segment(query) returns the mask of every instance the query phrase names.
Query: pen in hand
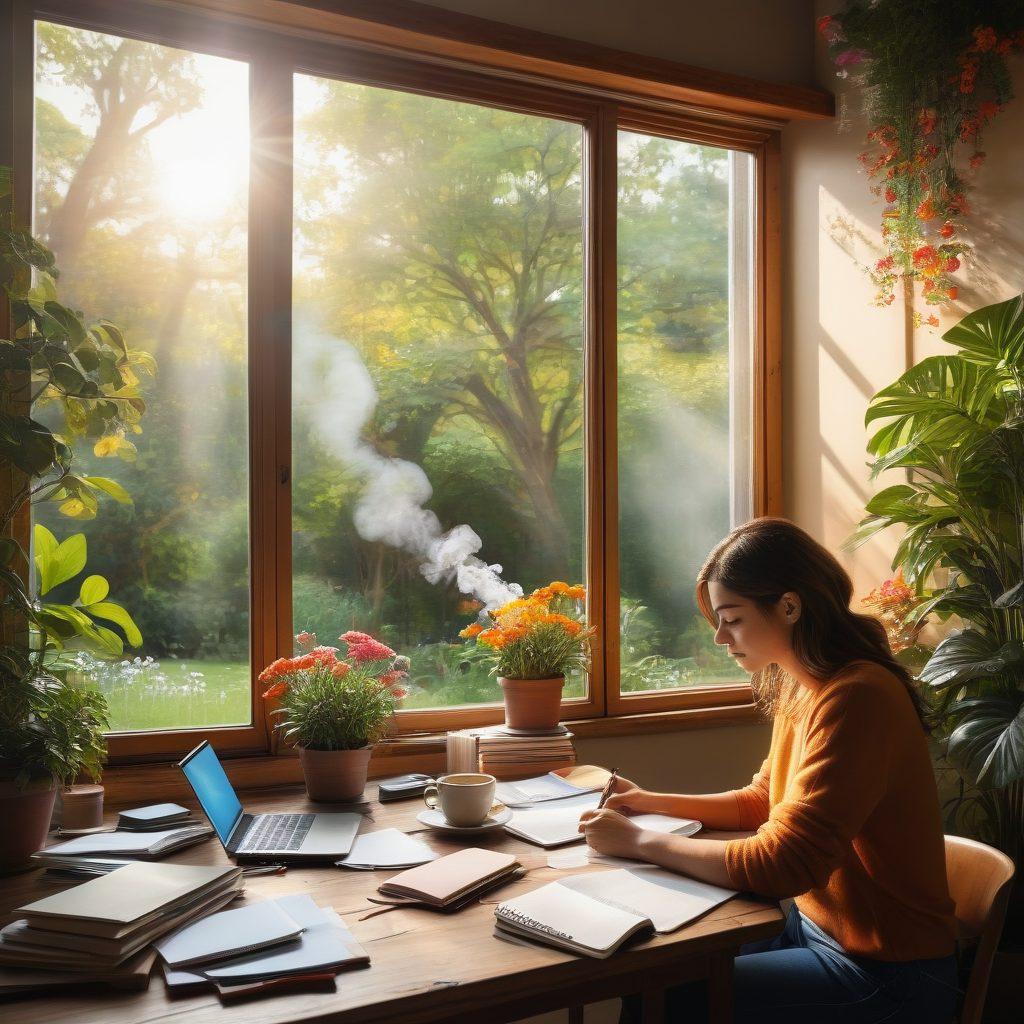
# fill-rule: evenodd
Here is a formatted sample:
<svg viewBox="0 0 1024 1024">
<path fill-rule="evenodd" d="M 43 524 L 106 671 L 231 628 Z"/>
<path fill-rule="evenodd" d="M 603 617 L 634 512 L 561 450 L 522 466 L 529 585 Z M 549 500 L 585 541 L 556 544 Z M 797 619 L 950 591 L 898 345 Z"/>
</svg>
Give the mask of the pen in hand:
<svg viewBox="0 0 1024 1024">
<path fill-rule="evenodd" d="M 614 787 L 615 781 L 617 777 L 618 769 L 613 769 L 603 789 L 597 808 L 599 810 L 604 807 L 608 799 L 612 794 Z"/>
</svg>

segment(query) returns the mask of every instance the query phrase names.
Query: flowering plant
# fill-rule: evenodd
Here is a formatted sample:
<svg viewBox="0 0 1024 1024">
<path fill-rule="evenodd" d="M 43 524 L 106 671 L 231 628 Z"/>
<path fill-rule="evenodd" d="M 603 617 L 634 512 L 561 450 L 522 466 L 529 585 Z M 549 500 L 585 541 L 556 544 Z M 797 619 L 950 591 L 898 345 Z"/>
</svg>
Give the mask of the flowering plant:
<svg viewBox="0 0 1024 1024">
<path fill-rule="evenodd" d="M 290 658 L 278 658 L 258 676 L 261 683 L 270 684 L 263 694 L 264 700 L 278 700 L 279 706 L 271 713 L 282 717 L 276 724 L 288 741 L 311 750 L 340 750 L 357 749 L 377 741 L 385 734 L 397 704 L 407 693 L 400 683 L 407 678 L 410 661 L 367 634 L 351 631 L 338 638 L 346 644 L 346 655 L 339 659 L 339 648 L 318 645 L 316 634 L 302 632 L 296 638 L 297 654 Z"/>
<path fill-rule="evenodd" d="M 955 300 L 959 291 L 951 279 L 972 247 L 957 237 L 969 212 L 965 169 L 957 158 L 966 154 L 967 174 L 974 173 L 986 157 L 981 148 L 981 132 L 988 121 L 1003 109 L 1013 94 L 1005 57 L 1024 46 L 1024 6 L 1010 4 L 993 6 L 989 0 L 923 0 L 879 3 L 875 0 L 849 0 L 837 15 L 820 18 L 818 24 L 842 79 L 854 75 L 863 87 L 871 128 L 866 135 L 870 148 L 860 154 L 861 165 L 875 183 L 870 190 L 885 200 L 882 235 L 885 253 L 869 271 L 878 289 L 877 304 L 892 304 L 898 279 L 920 282 L 924 298 L 929 305 Z M 937 327 L 937 318 L 929 317 L 928 324 Z"/>
<path fill-rule="evenodd" d="M 913 614 L 921 602 L 915 592 L 906 582 L 901 567 L 894 578 L 885 580 L 861 601 L 883 625 L 893 654 L 898 654 L 915 646 L 927 619 L 917 617 Z"/>
<path fill-rule="evenodd" d="M 492 663 L 492 672 L 508 679 L 541 679 L 564 675 L 573 669 L 584 669 L 589 662 L 590 642 L 594 630 L 586 626 L 584 610 L 585 588 L 556 581 L 508 603 L 495 611 L 487 612 L 488 624 L 477 622 L 461 631 L 460 636 L 475 643 Z"/>
</svg>

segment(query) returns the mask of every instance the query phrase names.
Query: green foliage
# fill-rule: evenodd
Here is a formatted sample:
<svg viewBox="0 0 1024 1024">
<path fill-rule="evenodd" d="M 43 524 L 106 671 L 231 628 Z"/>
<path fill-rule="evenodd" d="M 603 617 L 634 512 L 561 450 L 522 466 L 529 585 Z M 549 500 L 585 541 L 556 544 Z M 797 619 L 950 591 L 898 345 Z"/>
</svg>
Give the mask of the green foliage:
<svg viewBox="0 0 1024 1024">
<path fill-rule="evenodd" d="M 926 359 L 872 399 L 865 422 L 886 421 L 869 440 L 875 472 L 898 467 L 910 471 L 908 483 L 886 487 L 868 502 L 868 514 L 848 543 L 851 547 L 895 524 L 904 530 L 894 561 L 922 599 L 909 615 L 959 616 L 968 626 L 942 640 L 919 675 L 931 692 L 929 704 L 951 760 L 980 788 L 1008 792 L 1024 780 L 1024 619 L 1021 608 L 1024 551 L 1024 296 L 972 312 L 943 336 L 960 351 Z M 999 819 L 1013 826 L 999 838 L 1004 849 L 1017 849 L 1024 820 L 1004 813 Z M 936 569 L 949 573 L 946 584 L 929 590 L 928 583 Z"/>
<path fill-rule="evenodd" d="M 359 749 L 380 739 L 385 735 L 395 708 L 395 698 L 372 672 L 364 668 L 355 667 L 343 678 L 336 678 L 327 666 L 321 667 L 301 673 L 302 678 L 290 685 L 280 699 L 280 706 L 272 713 L 282 717 L 278 724 L 287 741 L 312 750 L 340 750 Z"/>
</svg>

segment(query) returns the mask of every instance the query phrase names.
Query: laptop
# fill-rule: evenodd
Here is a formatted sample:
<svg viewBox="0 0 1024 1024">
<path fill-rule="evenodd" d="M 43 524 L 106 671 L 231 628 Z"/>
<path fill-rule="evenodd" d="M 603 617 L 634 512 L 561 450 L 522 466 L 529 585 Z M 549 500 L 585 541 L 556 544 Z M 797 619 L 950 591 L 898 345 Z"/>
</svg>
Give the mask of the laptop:
<svg viewBox="0 0 1024 1024">
<path fill-rule="evenodd" d="M 186 756 L 179 765 L 227 853 L 238 860 L 272 860 L 281 861 L 332 860 L 348 855 L 363 818 L 359 813 L 297 813 L 249 814 L 245 812 L 214 750 L 205 740 Z"/>
</svg>

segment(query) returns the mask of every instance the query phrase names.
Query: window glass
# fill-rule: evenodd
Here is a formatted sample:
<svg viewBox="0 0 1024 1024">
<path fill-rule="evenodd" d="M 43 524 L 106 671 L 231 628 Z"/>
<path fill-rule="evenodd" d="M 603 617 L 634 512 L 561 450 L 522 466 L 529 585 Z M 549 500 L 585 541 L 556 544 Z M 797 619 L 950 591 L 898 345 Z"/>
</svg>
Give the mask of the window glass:
<svg viewBox="0 0 1024 1024">
<path fill-rule="evenodd" d="M 370 632 L 413 660 L 407 709 L 500 701 L 500 688 L 483 665 L 469 661 L 458 635 L 500 585 L 485 569 L 496 565 L 502 581 L 531 590 L 554 580 L 582 581 L 584 543 L 581 128 L 574 124 L 466 103 L 296 75 L 293 385 L 293 624 L 331 645 L 346 630 Z M 461 590 L 454 571 L 469 565 L 484 584 Z M 567 683 L 569 696 L 583 694 L 582 678 Z"/>
<path fill-rule="evenodd" d="M 76 473 L 114 479 L 131 494 L 130 505 L 101 495 L 96 517 L 68 518 L 53 502 L 36 505 L 33 517 L 60 540 L 81 532 L 87 540 L 87 574 L 101 574 L 142 631 L 142 645 L 104 661 L 79 656 L 79 672 L 96 680 L 108 696 L 115 731 L 250 723 L 246 275 L 248 171 L 248 66 L 244 63 L 39 21 L 36 26 L 35 232 L 56 254 L 60 300 L 90 317 L 117 323 L 131 346 L 153 354 L 156 373 L 139 375 L 146 406 L 140 433 L 112 440 L 88 436 L 74 440 Z M 78 598 L 81 574 L 47 596 L 68 603 Z M 34 413 L 53 424 L 54 409 L 43 395 Z"/>
<path fill-rule="evenodd" d="M 696 608 L 693 580 L 711 547 L 750 512 L 749 426 L 751 156 L 622 130 L 619 134 L 618 237 L 618 406 L 621 692 L 660 690 L 737 680 L 737 671 L 730 658 L 713 644 L 713 633 Z"/>
</svg>

